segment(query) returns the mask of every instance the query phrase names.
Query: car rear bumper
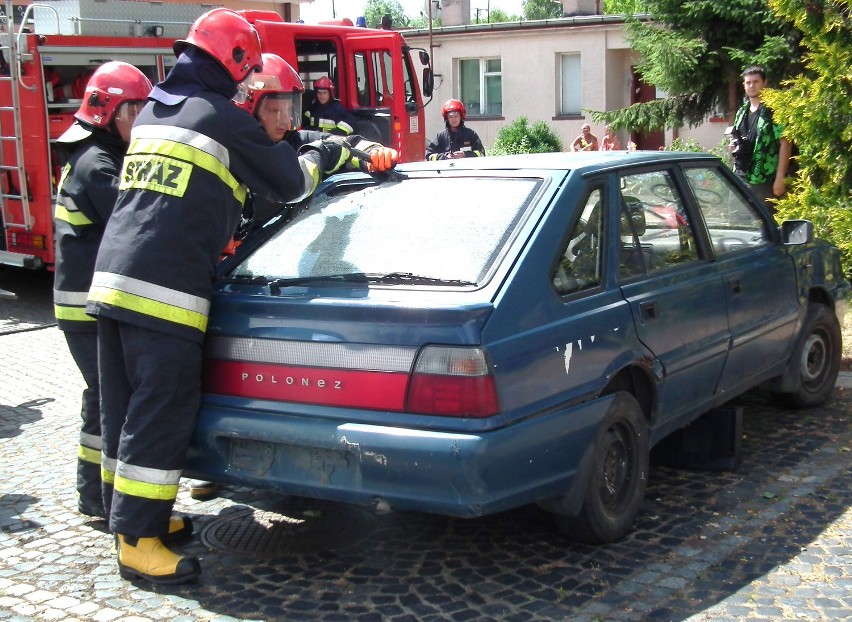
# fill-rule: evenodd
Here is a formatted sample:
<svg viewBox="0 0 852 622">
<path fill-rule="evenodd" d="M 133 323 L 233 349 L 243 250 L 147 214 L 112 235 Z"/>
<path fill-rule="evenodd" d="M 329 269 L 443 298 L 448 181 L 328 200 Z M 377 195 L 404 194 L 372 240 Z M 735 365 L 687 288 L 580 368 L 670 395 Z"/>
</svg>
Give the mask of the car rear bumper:
<svg viewBox="0 0 852 622">
<path fill-rule="evenodd" d="M 236 410 L 218 405 L 206 405 L 201 409 L 184 476 L 277 490 L 288 494 L 368 505 L 383 501 L 395 508 L 464 517 L 485 515 L 552 497 L 574 495 L 580 500 L 575 484 L 584 480 L 581 466 L 613 397 L 609 396 L 563 410 L 553 411 L 495 431 L 471 433 L 447 432 L 334 421 L 267 412 Z"/>
</svg>

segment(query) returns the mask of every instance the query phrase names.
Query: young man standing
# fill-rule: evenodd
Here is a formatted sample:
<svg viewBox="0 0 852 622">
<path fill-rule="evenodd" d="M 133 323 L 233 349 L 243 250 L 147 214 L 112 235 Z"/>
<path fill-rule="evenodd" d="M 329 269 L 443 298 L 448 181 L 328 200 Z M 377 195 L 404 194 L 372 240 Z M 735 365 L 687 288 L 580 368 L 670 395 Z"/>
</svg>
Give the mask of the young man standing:
<svg viewBox="0 0 852 622">
<path fill-rule="evenodd" d="M 739 140 L 734 140 L 729 147 L 734 158 L 736 172 L 751 188 L 754 192 L 764 200 L 781 196 L 786 192 L 785 181 L 791 154 L 791 143 L 782 136 L 783 127 L 773 121 L 772 111 L 762 102 L 761 93 L 766 84 L 765 70 L 759 66 L 750 66 L 742 74 L 746 101 L 736 113 L 733 128 L 739 132 Z"/>
</svg>

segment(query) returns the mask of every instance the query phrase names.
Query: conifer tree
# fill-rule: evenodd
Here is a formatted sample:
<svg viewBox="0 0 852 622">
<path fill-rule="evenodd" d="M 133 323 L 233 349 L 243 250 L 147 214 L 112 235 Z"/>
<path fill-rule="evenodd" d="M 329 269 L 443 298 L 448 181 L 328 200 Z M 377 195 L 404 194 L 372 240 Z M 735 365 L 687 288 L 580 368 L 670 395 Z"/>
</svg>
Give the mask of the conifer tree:
<svg viewBox="0 0 852 622">
<path fill-rule="evenodd" d="M 628 42 L 642 57 L 636 68 L 644 81 L 667 93 L 667 97 L 608 112 L 591 112 L 595 121 L 634 131 L 646 131 L 701 124 L 712 111 L 720 107 L 731 113 L 740 102 L 741 71 L 748 64 L 762 64 L 766 69 L 770 80 L 789 75 L 798 68 L 800 32 L 789 23 L 773 14 L 765 0 L 644 0 L 640 5 L 648 11 L 649 19 L 628 15 L 625 24 Z"/>
</svg>

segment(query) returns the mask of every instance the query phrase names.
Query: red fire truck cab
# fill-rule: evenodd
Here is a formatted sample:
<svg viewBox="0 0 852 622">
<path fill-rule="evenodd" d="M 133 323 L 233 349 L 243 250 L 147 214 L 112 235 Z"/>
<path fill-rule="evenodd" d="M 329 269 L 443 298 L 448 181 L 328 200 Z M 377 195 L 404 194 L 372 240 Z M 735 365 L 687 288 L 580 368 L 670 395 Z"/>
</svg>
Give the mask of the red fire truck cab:
<svg viewBox="0 0 852 622">
<path fill-rule="evenodd" d="M 155 83 L 163 79 L 175 62 L 172 47 L 175 37 L 150 36 L 160 34 L 148 28 L 142 36 L 115 36 L 14 32 L 15 27 L 0 33 L 0 222 L 0 264 L 36 269 L 51 269 L 54 261 L 53 212 L 61 164 L 52 145 L 67 128 L 80 104 L 85 82 L 94 68 L 110 60 L 120 60 L 136 65 Z M 260 35 L 264 51 L 279 54 L 299 72 L 307 89 L 302 103 L 307 107 L 312 100 L 312 81 L 324 75 L 334 80 L 337 98 L 357 116 L 356 133 L 399 150 L 402 161 L 423 160 L 425 153 L 424 97 L 431 97 L 432 75 L 426 51 L 409 49 L 400 33 L 335 24 L 315 25 L 284 22 L 278 14 L 265 11 L 246 11 L 243 15 L 254 24 Z"/>
<path fill-rule="evenodd" d="M 306 90 L 302 104 L 307 107 L 313 98 L 312 85 L 316 79 L 327 75 L 335 85 L 335 95 L 357 118 L 355 133 L 399 150 L 402 162 L 423 160 L 425 156 L 425 123 L 422 98 L 432 96 L 432 78 L 428 55 L 424 50 L 411 50 L 399 32 L 326 24 L 314 25 L 284 22 L 277 13 L 250 10 L 243 15 L 258 29 L 264 51 L 278 54 L 296 68 L 303 80 Z M 415 65 L 422 67 L 421 81 Z"/>
</svg>

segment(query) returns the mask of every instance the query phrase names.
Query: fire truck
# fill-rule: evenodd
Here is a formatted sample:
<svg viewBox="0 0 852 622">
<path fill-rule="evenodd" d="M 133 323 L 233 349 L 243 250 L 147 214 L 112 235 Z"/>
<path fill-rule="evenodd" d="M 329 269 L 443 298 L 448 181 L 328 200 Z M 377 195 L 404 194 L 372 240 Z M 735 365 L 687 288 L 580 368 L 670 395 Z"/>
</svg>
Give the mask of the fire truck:
<svg viewBox="0 0 852 622">
<path fill-rule="evenodd" d="M 0 240 L 0 264 L 36 269 L 52 269 L 54 258 L 53 213 L 61 163 L 53 147 L 57 138 L 73 123 L 89 75 L 97 66 L 112 59 L 134 64 L 155 83 L 163 79 L 176 61 L 172 51 L 173 41 L 186 35 L 192 22 L 211 6 L 131 1 L 53 0 L 50 5 L 31 4 L 24 11 L 6 0 L 5 14 L 0 16 L 0 222 L 4 234 Z M 337 98 L 356 116 L 355 133 L 399 150 L 401 161 L 423 160 L 425 153 L 424 99 L 431 98 L 433 79 L 427 51 L 409 48 L 399 32 L 353 27 L 349 19 L 315 25 L 285 22 L 276 12 L 247 10 L 240 12 L 258 29 L 264 51 L 278 54 L 298 70 L 307 88 L 302 103 L 307 107 L 312 99 L 311 85 L 320 76 L 328 76 L 334 83 Z M 103 16 L 104 7 L 119 7 L 125 14 Z M 79 14 L 87 5 L 100 12 L 93 17 Z M 72 6 L 73 16 L 62 13 Z"/>
</svg>

